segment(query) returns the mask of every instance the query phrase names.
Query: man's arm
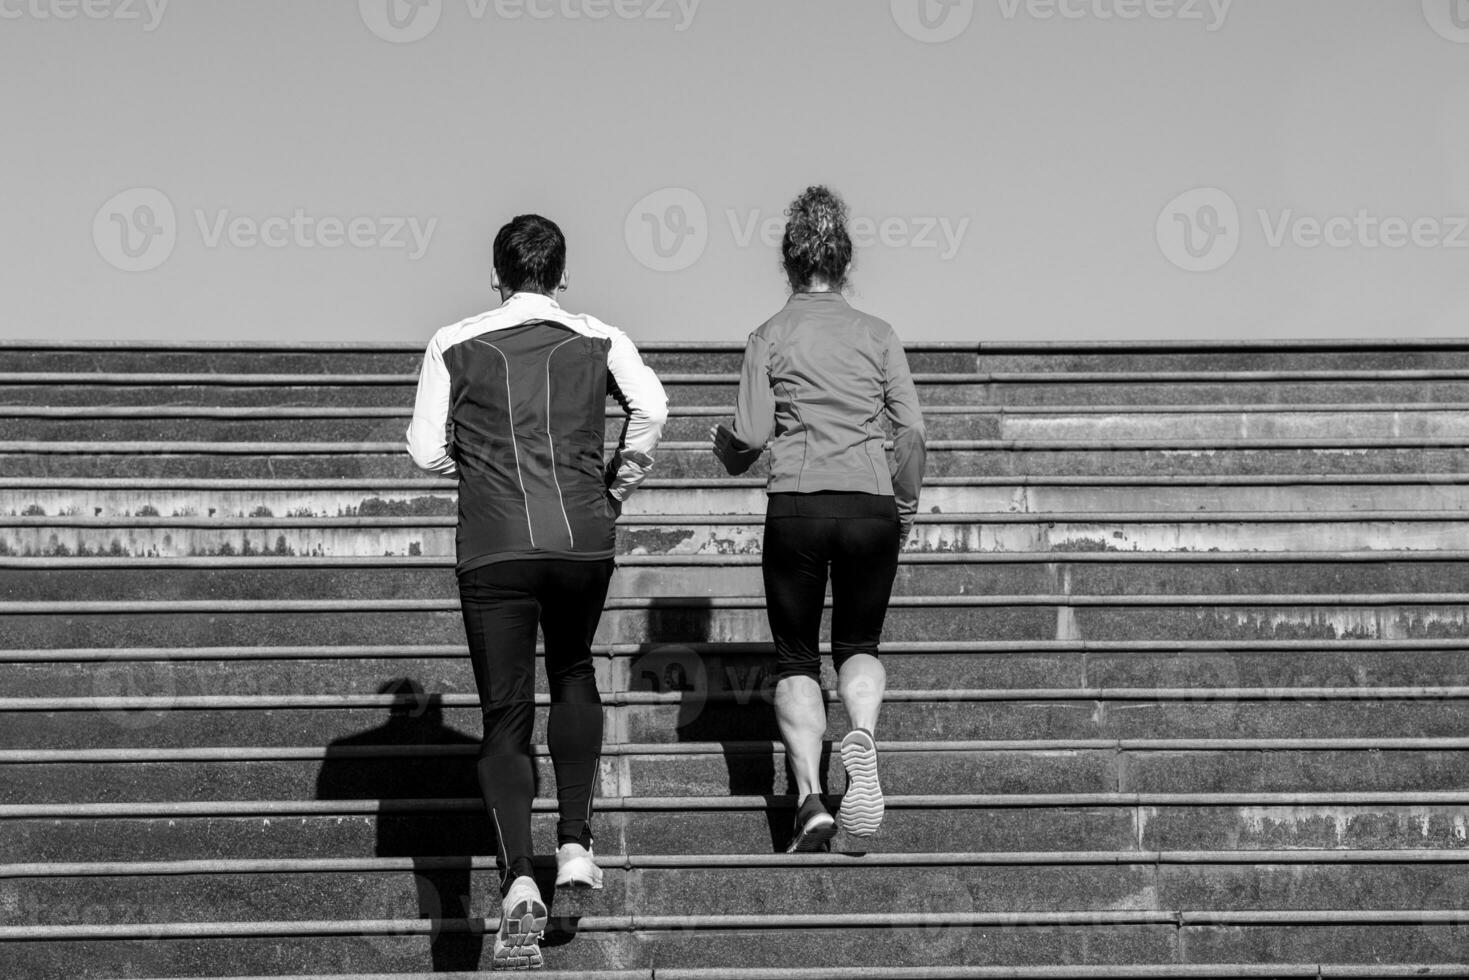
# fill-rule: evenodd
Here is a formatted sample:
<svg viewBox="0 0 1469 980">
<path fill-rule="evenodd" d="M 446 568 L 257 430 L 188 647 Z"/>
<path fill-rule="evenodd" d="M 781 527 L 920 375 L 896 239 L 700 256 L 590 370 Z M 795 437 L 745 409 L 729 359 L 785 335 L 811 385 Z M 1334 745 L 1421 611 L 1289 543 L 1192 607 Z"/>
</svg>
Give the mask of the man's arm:
<svg viewBox="0 0 1469 980">
<path fill-rule="evenodd" d="M 667 395 L 655 373 L 645 365 L 634 343 L 620 330 L 610 327 L 611 345 L 608 353 L 609 391 L 622 407 L 627 415 L 618 450 L 613 459 L 607 494 L 620 503 L 625 501 L 643 481 L 653 464 L 653 456 L 668 416 Z"/>
<path fill-rule="evenodd" d="M 443 475 L 453 475 L 457 472 L 456 464 L 449 454 L 449 425 L 450 381 L 437 334 L 430 342 L 424 357 L 417 389 L 414 414 L 406 435 L 408 452 L 417 466 L 425 470 Z"/>
</svg>

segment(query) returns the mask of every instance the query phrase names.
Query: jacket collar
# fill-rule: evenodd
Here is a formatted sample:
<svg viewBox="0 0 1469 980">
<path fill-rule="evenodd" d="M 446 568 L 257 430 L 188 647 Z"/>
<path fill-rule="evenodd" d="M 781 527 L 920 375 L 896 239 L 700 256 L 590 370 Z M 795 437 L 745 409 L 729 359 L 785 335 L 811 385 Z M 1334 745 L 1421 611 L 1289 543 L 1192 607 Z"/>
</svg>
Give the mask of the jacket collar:
<svg viewBox="0 0 1469 980">
<path fill-rule="evenodd" d="M 529 318 L 539 315 L 558 313 L 562 312 L 560 307 L 554 298 L 543 294 L 531 292 L 516 292 L 503 302 L 502 308 L 512 310 Z"/>
</svg>

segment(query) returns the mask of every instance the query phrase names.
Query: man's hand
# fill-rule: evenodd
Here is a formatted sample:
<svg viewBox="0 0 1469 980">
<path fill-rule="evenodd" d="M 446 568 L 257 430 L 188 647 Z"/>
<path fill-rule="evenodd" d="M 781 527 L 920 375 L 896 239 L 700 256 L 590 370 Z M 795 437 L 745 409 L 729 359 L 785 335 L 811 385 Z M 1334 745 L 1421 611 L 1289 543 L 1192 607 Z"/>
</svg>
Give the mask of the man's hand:
<svg viewBox="0 0 1469 980">
<path fill-rule="evenodd" d="M 620 505 L 643 481 L 653 465 L 653 459 L 648 455 L 634 451 L 619 450 L 608 464 L 604 476 L 604 480 L 608 497 L 618 503 L 620 512 Z"/>
</svg>

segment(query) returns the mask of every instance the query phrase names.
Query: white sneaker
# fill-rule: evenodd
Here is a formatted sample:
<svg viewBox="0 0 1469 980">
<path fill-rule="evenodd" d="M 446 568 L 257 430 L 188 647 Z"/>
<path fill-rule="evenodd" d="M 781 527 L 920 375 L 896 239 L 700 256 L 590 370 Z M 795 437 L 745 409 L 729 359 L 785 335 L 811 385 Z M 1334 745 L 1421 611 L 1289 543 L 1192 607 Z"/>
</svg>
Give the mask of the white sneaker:
<svg viewBox="0 0 1469 980">
<path fill-rule="evenodd" d="M 557 852 L 557 875 L 555 881 L 557 887 L 575 887 L 597 889 L 603 888 L 603 871 L 596 865 L 592 851 L 575 842 L 561 845 Z"/>
<path fill-rule="evenodd" d="M 548 912 L 534 878 L 521 876 L 515 879 L 503 902 L 501 920 L 494 947 L 492 965 L 496 969 L 529 969 L 542 967 L 544 962 L 539 946 L 547 922 Z"/>
<path fill-rule="evenodd" d="M 878 764 L 876 744 L 870 732 L 858 728 L 849 733 L 843 740 L 840 747 L 840 755 L 846 771 L 848 783 L 839 811 L 838 820 L 843 830 L 856 837 L 870 837 L 879 830 L 885 811 L 885 802 L 878 776 Z"/>
</svg>

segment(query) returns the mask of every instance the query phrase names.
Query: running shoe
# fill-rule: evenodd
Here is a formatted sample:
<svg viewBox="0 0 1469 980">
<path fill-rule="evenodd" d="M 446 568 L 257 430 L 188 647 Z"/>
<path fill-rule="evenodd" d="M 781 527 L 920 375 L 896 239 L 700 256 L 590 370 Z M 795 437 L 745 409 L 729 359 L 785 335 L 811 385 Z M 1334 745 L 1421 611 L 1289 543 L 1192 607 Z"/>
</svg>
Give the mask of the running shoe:
<svg viewBox="0 0 1469 980">
<path fill-rule="evenodd" d="M 592 851 L 578 843 L 566 843 L 559 848 L 556 855 L 557 865 L 556 887 L 566 887 L 599 889 L 603 888 L 603 873 L 596 863 Z"/>
<path fill-rule="evenodd" d="M 802 853 L 820 851 L 825 847 L 836 833 L 837 823 L 823 804 L 818 794 L 811 794 L 806 797 L 797 815 L 795 836 L 787 849 L 787 853 Z"/>
<path fill-rule="evenodd" d="M 839 809 L 838 820 L 843 830 L 856 837 L 871 837 L 880 827 L 885 811 L 885 803 L 878 777 L 877 753 L 875 741 L 871 733 L 864 729 L 855 729 L 843 739 L 840 749 L 841 758 L 847 774 L 847 788 Z"/>
<path fill-rule="evenodd" d="M 547 922 L 548 912 L 534 878 L 521 876 L 515 879 L 504 899 L 500 926 L 495 941 L 492 963 L 494 969 L 532 969 L 542 967 L 544 961 L 539 947 Z"/>
</svg>

